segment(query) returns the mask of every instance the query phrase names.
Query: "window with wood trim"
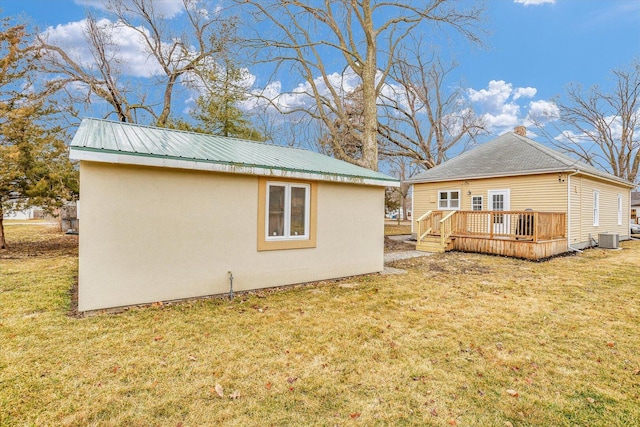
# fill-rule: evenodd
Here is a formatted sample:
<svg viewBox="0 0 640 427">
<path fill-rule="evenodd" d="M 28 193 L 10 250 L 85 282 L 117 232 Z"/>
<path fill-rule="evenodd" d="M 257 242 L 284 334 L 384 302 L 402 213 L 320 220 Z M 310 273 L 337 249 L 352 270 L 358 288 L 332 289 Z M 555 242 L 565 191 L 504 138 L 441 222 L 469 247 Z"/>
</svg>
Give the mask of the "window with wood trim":
<svg viewBox="0 0 640 427">
<path fill-rule="evenodd" d="M 450 210 L 459 209 L 460 205 L 460 190 L 454 190 L 450 191 L 438 191 L 438 208 L 441 209 Z"/>
<path fill-rule="evenodd" d="M 471 210 L 474 211 L 482 211 L 483 209 L 483 196 L 473 196 L 472 199 L 472 203 Z"/>
<path fill-rule="evenodd" d="M 258 250 L 272 250 L 305 248 L 316 247 L 316 218 L 317 184 L 310 182 L 302 182 L 283 180 L 270 180 L 262 177 L 259 181 L 258 226 Z"/>
</svg>

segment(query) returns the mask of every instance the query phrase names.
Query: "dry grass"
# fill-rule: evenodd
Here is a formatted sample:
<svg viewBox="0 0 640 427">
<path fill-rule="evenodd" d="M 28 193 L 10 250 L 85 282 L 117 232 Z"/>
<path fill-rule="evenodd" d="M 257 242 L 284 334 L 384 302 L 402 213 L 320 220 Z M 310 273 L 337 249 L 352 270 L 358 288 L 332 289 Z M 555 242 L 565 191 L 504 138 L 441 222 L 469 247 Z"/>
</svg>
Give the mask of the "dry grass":
<svg viewBox="0 0 640 427">
<path fill-rule="evenodd" d="M 622 251 L 587 250 L 584 254 L 538 263 L 488 256 L 452 253 L 396 263 L 409 271 L 403 276 L 368 276 L 246 296 L 231 301 L 210 300 L 134 309 L 118 314 L 103 314 L 79 319 L 67 316 L 69 293 L 78 266 L 74 253 L 0 259 L 0 425 L 172 425 L 347 425 L 628 426 L 640 424 L 640 326 L 639 279 L 640 242 L 626 242 Z M 57 239 L 38 227 L 16 228 L 8 228 L 9 241 Z M 216 383 L 224 389 L 224 397 L 217 396 Z"/>
<path fill-rule="evenodd" d="M 396 220 L 385 220 L 385 224 L 384 228 L 385 232 L 385 236 L 394 235 L 400 235 L 411 234 L 411 223 L 408 221 L 401 221 L 400 225 Z"/>
</svg>

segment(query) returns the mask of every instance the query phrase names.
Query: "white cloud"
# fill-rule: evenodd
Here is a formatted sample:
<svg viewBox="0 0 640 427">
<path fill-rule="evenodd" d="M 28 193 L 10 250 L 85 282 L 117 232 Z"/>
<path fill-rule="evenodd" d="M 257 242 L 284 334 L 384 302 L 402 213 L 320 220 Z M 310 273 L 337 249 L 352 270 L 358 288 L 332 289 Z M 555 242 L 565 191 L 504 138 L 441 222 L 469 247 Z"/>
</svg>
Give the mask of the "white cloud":
<svg viewBox="0 0 640 427">
<path fill-rule="evenodd" d="M 556 117 L 558 113 L 557 107 L 553 103 L 546 101 L 532 101 L 528 103 L 529 111 L 527 118 L 522 118 L 521 107 L 516 101 L 521 101 L 527 98 L 533 98 L 537 93 L 537 89 L 532 87 L 513 87 L 513 83 L 508 83 L 502 80 L 491 80 L 486 88 L 478 90 L 469 89 L 467 94 L 476 111 L 482 116 L 488 131 L 498 134 L 512 130 L 516 126 L 522 124 L 528 125 L 532 123 L 534 118 L 549 120 Z"/>
<path fill-rule="evenodd" d="M 555 4 L 556 0 L 514 0 L 514 3 L 517 3 L 522 4 L 526 6 L 530 6 L 530 5 L 534 6 L 541 5 L 547 3 L 551 4 Z"/>
<path fill-rule="evenodd" d="M 536 101 L 529 102 L 529 111 L 527 117 L 528 122 L 532 124 L 535 123 L 543 125 L 548 122 L 553 121 L 558 119 L 560 115 L 560 111 L 556 104 L 550 101 L 540 100 Z"/>
<path fill-rule="evenodd" d="M 112 58 L 112 67 L 119 69 L 123 74 L 136 77 L 151 77 L 162 74 L 162 70 L 158 63 L 151 57 L 144 42 L 142 35 L 133 29 L 106 19 L 100 19 L 97 23 L 98 27 L 106 29 L 111 39 L 111 45 L 108 53 Z M 44 33 L 50 44 L 63 47 L 73 60 L 79 62 L 82 66 L 90 68 L 97 64 L 85 38 L 86 20 L 82 20 L 47 28 Z"/>
<path fill-rule="evenodd" d="M 182 13 L 184 9 L 184 5 L 182 0 L 152 0 L 151 4 L 152 4 L 156 12 L 168 19 L 170 19 Z M 75 3 L 79 5 L 89 7 L 100 10 L 106 10 L 107 6 L 108 0 L 75 0 Z M 130 4 L 132 0 L 124 0 L 125 6 L 128 2 Z"/>
<path fill-rule="evenodd" d="M 261 107 L 266 108 L 272 103 L 276 105 L 279 110 L 285 112 L 289 112 L 296 109 L 305 108 L 303 109 L 312 108 L 315 101 L 312 87 L 309 82 L 298 83 L 293 89 L 285 91 L 281 81 L 270 82 L 266 87 L 253 90 L 254 97 L 244 102 L 243 107 L 247 109 L 253 109 Z M 341 95 L 345 96 L 357 88 L 360 82 L 359 78 L 352 70 L 348 69 L 343 73 L 333 72 L 326 77 L 330 86 L 337 90 Z M 321 96 L 325 96 L 331 99 L 331 94 L 329 88 L 322 77 L 316 77 L 313 82 Z"/>
<path fill-rule="evenodd" d="M 537 88 L 527 87 L 525 88 L 518 88 L 516 89 L 514 94 L 513 95 L 513 100 L 516 100 L 522 97 L 524 97 L 531 98 L 535 96 L 537 92 Z"/>
</svg>

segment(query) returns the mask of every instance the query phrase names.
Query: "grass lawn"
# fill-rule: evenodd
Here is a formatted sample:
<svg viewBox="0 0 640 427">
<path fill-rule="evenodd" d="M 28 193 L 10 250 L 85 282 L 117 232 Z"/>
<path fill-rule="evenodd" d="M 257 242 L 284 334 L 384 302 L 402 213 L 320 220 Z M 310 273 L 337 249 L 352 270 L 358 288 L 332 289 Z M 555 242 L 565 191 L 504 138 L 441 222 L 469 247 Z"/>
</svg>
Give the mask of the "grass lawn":
<svg viewBox="0 0 640 427">
<path fill-rule="evenodd" d="M 117 314 L 104 313 L 83 318 L 69 317 L 70 291 L 77 272 L 75 237 L 56 234 L 45 226 L 7 226 L 8 243 L 15 248 L 0 253 L 0 425 L 198 426 L 202 425 L 277 426 L 307 425 L 348 426 L 394 425 L 473 426 L 640 426 L 640 241 L 625 242 L 621 251 L 594 250 L 541 263 L 472 254 L 449 253 L 395 263 L 409 272 L 403 275 L 373 275 L 236 297 L 233 301 L 215 299 L 131 309 Z"/>
<path fill-rule="evenodd" d="M 385 232 L 385 236 L 392 235 L 396 235 L 411 234 L 411 225 L 410 221 L 401 221 L 399 225 L 397 220 L 385 220 L 385 224 L 384 228 Z"/>
</svg>

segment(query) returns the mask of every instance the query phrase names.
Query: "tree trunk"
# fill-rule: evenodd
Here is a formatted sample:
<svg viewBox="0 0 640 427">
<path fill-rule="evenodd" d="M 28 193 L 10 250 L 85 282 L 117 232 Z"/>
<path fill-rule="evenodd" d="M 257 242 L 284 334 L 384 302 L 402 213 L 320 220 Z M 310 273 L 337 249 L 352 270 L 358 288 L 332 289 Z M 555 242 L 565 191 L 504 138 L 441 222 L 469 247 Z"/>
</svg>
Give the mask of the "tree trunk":
<svg viewBox="0 0 640 427">
<path fill-rule="evenodd" d="M 0 250 L 5 249 L 7 249 L 6 241 L 5 237 L 3 219 L 3 212 L 1 208 L 0 209 Z"/>
</svg>

